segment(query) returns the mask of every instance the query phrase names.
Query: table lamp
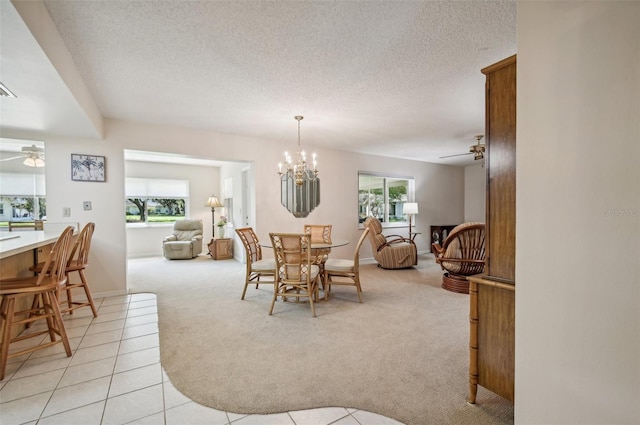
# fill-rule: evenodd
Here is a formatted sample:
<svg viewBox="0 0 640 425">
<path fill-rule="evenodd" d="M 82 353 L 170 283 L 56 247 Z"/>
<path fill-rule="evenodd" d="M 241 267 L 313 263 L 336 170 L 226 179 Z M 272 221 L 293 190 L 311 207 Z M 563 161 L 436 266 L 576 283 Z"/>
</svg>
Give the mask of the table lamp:
<svg viewBox="0 0 640 425">
<path fill-rule="evenodd" d="M 409 216 L 409 233 L 411 236 L 412 230 L 412 217 L 414 214 L 418 214 L 418 204 L 414 202 L 405 202 L 404 205 L 403 210 L 404 214 L 410 215 Z"/>
</svg>

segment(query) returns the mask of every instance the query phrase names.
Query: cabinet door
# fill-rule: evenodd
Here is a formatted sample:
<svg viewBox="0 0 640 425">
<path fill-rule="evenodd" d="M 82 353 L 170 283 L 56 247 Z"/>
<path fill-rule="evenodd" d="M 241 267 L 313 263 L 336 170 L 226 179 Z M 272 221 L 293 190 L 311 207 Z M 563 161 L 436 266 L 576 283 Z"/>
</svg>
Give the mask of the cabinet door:
<svg viewBox="0 0 640 425">
<path fill-rule="evenodd" d="M 218 258 L 223 258 L 227 259 L 232 257 L 232 240 L 230 239 L 222 239 L 219 241 L 218 250 Z"/>
<path fill-rule="evenodd" d="M 489 278 L 514 283 L 515 279 L 515 227 L 516 183 L 516 61 L 514 56 L 482 70 L 486 77 L 486 146 L 487 194 L 486 207 L 487 211 L 486 224 L 486 273 Z"/>
<path fill-rule="evenodd" d="M 515 290 L 513 285 L 496 286 L 492 284 L 486 285 L 481 282 L 478 286 L 477 302 L 478 320 L 478 384 L 513 402 L 514 396 L 515 346 Z"/>
</svg>

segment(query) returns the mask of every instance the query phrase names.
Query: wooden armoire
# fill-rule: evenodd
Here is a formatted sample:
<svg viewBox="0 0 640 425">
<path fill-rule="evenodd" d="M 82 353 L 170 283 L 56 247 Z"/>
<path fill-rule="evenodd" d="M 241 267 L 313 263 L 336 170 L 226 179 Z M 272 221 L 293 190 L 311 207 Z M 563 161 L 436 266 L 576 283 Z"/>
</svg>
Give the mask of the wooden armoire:
<svg viewBox="0 0 640 425">
<path fill-rule="evenodd" d="M 469 402 L 475 404 L 478 384 L 483 387 L 513 402 L 514 397 L 515 347 L 515 263 L 516 131 L 516 55 L 484 68 L 481 72 L 486 75 L 486 141 L 485 164 L 487 181 L 486 206 L 485 251 L 486 261 L 484 275 L 470 277 L 470 387 Z"/>
</svg>

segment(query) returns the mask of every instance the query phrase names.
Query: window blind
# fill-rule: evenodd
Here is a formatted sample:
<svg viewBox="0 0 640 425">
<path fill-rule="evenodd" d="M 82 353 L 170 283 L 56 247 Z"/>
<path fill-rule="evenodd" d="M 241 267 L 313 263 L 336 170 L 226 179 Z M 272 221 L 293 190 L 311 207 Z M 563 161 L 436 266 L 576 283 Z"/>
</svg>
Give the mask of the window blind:
<svg viewBox="0 0 640 425">
<path fill-rule="evenodd" d="M 125 196 L 128 198 L 142 198 L 146 197 L 157 198 L 188 198 L 189 194 L 189 180 L 164 179 L 130 178 L 126 178 L 125 185 Z"/>
</svg>

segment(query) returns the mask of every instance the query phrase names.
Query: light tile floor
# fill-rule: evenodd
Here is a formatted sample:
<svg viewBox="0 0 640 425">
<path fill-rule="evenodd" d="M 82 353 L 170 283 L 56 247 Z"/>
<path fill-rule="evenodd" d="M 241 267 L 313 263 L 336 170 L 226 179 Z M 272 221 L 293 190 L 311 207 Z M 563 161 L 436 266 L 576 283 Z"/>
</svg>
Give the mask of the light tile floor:
<svg viewBox="0 0 640 425">
<path fill-rule="evenodd" d="M 18 358 L 10 359 L 4 381 L 0 381 L 0 425 L 20 424 L 39 425 L 108 424 L 173 425 L 201 424 L 268 425 L 399 425 L 397 421 L 365 411 L 345 408 L 323 408 L 269 415 L 241 415 L 217 410 L 197 404 L 177 391 L 165 373 L 160 362 L 156 299 L 154 294 L 134 294 L 96 300 L 99 315 L 94 319 L 89 308 L 79 309 L 72 315 L 65 315 L 65 323 L 73 351 L 73 357 L 67 357 L 61 344 Z M 36 325 L 26 332 L 37 330 L 42 325 Z"/>
</svg>

